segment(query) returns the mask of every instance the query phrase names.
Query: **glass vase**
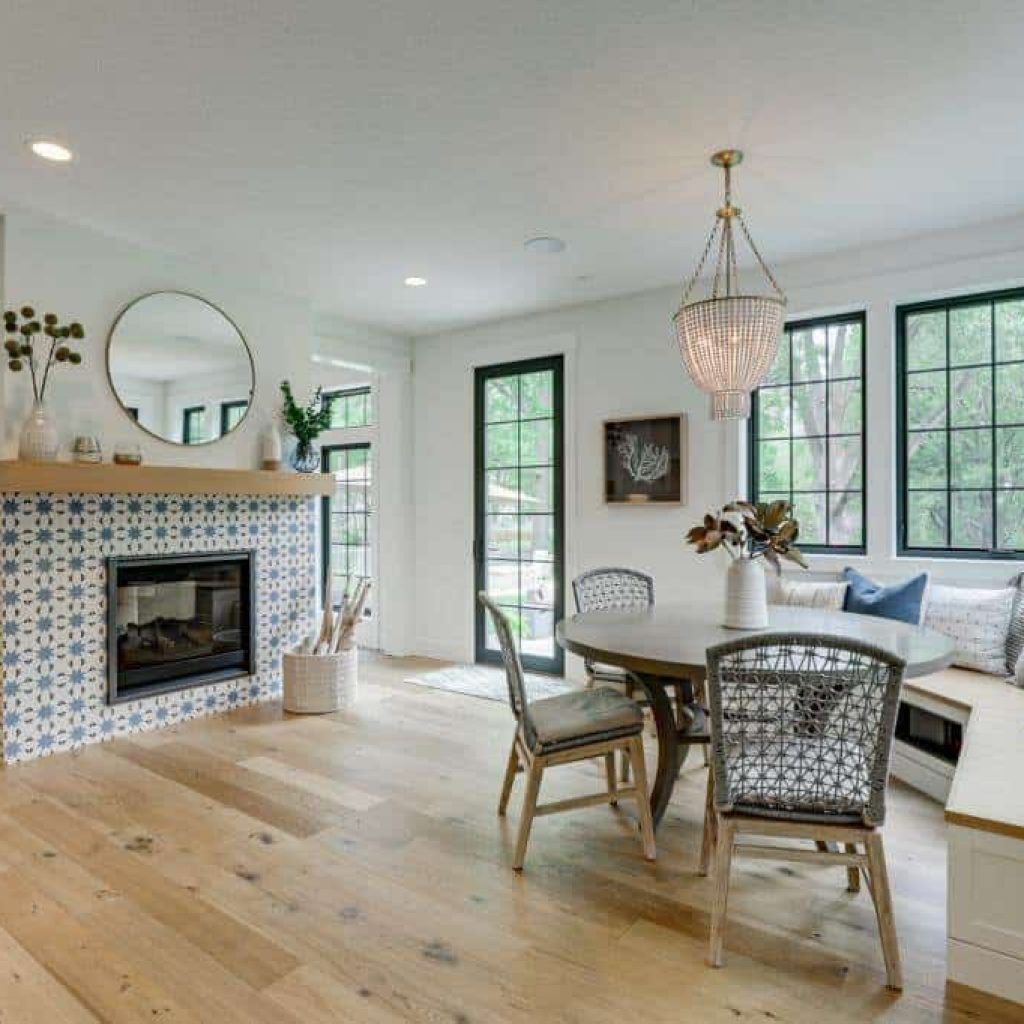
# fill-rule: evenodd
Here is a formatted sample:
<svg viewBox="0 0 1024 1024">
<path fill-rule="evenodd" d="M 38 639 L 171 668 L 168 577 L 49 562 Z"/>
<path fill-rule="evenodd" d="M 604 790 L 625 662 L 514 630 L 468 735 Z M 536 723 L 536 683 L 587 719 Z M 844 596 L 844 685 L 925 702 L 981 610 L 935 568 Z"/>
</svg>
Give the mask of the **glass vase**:
<svg viewBox="0 0 1024 1024">
<path fill-rule="evenodd" d="M 36 400 L 30 413 L 24 423 L 19 436 L 19 459 L 26 461 L 43 462 L 51 462 L 56 460 L 59 446 L 59 435 L 56 422 L 43 400 Z"/>
<path fill-rule="evenodd" d="M 293 450 L 290 457 L 290 463 L 295 470 L 300 473 L 312 473 L 319 469 L 320 463 L 320 454 L 316 445 L 309 441 L 298 441 Z"/>
</svg>

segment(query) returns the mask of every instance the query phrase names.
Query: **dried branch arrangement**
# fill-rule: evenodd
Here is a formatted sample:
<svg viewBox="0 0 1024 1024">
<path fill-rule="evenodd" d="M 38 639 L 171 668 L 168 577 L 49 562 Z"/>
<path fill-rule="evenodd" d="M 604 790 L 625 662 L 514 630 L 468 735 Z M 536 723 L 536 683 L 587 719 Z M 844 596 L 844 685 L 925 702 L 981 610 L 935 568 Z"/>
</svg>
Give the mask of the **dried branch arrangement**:
<svg viewBox="0 0 1024 1024">
<path fill-rule="evenodd" d="M 317 655 L 336 654 L 355 646 L 355 629 L 361 619 L 371 587 L 371 581 L 367 578 L 356 578 L 353 586 L 352 577 L 347 577 L 340 607 L 336 613 L 331 599 L 332 573 L 329 564 L 323 596 L 323 613 L 318 633 L 308 636 L 301 645 L 299 653 Z"/>
</svg>

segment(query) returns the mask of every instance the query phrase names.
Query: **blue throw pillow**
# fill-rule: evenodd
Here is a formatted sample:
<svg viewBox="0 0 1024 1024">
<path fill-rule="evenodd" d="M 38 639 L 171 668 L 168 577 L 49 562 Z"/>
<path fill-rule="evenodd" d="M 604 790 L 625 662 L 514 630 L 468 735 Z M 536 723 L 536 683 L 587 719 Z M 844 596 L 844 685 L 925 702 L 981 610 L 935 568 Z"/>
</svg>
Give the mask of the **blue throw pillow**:
<svg viewBox="0 0 1024 1024">
<path fill-rule="evenodd" d="M 879 585 L 848 566 L 844 571 L 843 576 L 848 585 L 845 595 L 843 609 L 848 612 L 887 618 L 915 625 L 920 623 L 922 603 L 928 579 L 927 572 L 905 581 L 888 586 Z"/>
</svg>

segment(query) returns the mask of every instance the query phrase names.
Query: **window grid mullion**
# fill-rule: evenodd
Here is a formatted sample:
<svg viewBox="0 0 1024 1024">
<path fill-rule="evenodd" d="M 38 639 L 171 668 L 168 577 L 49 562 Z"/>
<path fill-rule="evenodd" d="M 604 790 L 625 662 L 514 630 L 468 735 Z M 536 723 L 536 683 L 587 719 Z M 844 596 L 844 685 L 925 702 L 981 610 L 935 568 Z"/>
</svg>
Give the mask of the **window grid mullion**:
<svg viewBox="0 0 1024 1024">
<path fill-rule="evenodd" d="M 792 437 L 794 420 L 794 385 L 793 333 L 790 329 L 787 333 L 788 347 L 789 383 L 788 388 L 789 410 L 789 432 L 791 436 L 787 441 L 787 449 L 789 460 L 789 475 L 788 498 L 792 515 L 795 497 L 794 484 L 794 472 L 793 441 Z"/>
<path fill-rule="evenodd" d="M 829 463 L 830 443 L 830 385 L 829 381 L 830 365 L 829 340 L 829 327 L 824 327 L 825 335 L 825 415 L 824 448 L 825 470 L 825 537 L 826 547 L 831 545 L 831 527 L 830 518 L 831 505 L 829 493 L 830 489 L 830 467 Z"/>
<path fill-rule="evenodd" d="M 945 340 L 946 362 L 945 368 L 946 388 L 946 420 L 945 424 L 946 436 L 946 508 L 947 514 L 945 535 L 947 548 L 952 546 L 952 493 L 950 489 L 951 478 L 952 414 L 951 377 L 950 312 L 948 305 L 945 310 Z"/>
<path fill-rule="evenodd" d="M 998 419 L 997 413 L 996 380 L 996 316 L 995 301 L 989 304 L 990 311 L 991 407 L 991 439 L 990 450 L 991 464 L 990 491 L 991 511 L 991 534 L 989 548 L 994 551 L 998 548 L 997 518 L 996 469 L 996 426 Z"/>
</svg>

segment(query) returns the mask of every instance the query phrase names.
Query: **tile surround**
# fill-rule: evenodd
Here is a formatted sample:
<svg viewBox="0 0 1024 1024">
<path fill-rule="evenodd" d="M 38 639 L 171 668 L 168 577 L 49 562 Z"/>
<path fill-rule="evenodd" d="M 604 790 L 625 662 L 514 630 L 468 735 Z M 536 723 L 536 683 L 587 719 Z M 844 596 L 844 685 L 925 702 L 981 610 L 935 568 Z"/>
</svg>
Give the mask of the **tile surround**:
<svg viewBox="0 0 1024 1024">
<path fill-rule="evenodd" d="M 317 498 L 154 495 L 5 493 L 0 496 L 0 582 L 3 605 L 3 760 L 16 762 L 275 698 L 280 694 L 280 654 L 313 627 L 316 597 Z M 256 550 L 256 675 L 109 707 L 106 703 L 106 557 L 111 556 L 243 550 Z"/>
</svg>

